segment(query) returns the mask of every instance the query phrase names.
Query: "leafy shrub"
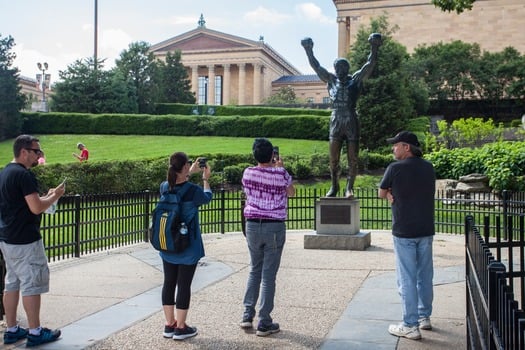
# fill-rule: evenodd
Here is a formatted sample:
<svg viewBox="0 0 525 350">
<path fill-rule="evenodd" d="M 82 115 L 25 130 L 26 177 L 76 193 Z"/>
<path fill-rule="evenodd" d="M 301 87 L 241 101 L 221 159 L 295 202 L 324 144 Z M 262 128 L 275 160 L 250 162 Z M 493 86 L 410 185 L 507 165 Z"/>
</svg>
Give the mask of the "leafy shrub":
<svg viewBox="0 0 525 350">
<path fill-rule="evenodd" d="M 513 119 L 510 124 L 510 127 L 513 128 L 522 128 L 523 124 L 521 120 L 519 119 Z"/>
<path fill-rule="evenodd" d="M 434 141 L 437 145 L 436 150 L 441 147 L 451 148 L 479 146 L 485 141 L 499 140 L 502 135 L 503 129 L 502 125 L 495 126 L 493 120 L 490 118 L 486 120 L 482 118 L 476 118 L 470 117 L 454 120 L 450 126 L 446 121 L 438 121 L 438 127 L 441 133 Z"/>
<path fill-rule="evenodd" d="M 310 165 L 311 171 L 314 176 L 323 177 L 325 177 L 330 176 L 329 165 L 329 156 L 328 152 L 324 153 L 315 153 L 311 155 L 310 160 Z"/>
<path fill-rule="evenodd" d="M 253 166 L 250 164 L 241 164 L 237 165 L 224 167 L 224 178 L 227 183 L 234 184 L 241 184 L 242 176 L 245 168 L 249 166 Z"/>
<path fill-rule="evenodd" d="M 443 149 L 426 155 L 425 158 L 432 162 L 436 171 L 437 178 L 459 179 L 459 177 L 473 173 L 480 173 L 489 176 L 489 184 L 495 191 L 508 190 L 525 190 L 525 184 L 522 180 L 525 172 L 525 142 L 494 142 L 477 149 L 463 148 L 457 148 L 453 150 Z"/>
<path fill-rule="evenodd" d="M 376 169 L 386 168 L 390 163 L 394 161 L 394 158 L 391 152 L 387 154 L 381 154 L 364 151 L 360 152 L 359 159 L 360 164 L 359 168 L 363 170 L 367 170 Z"/>
<path fill-rule="evenodd" d="M 304 180 L 312 177 L 312 170 L 309 164 L 305 161 L 298 161 L 291 166 L 290 171 L 293 174 L 296 179 Z"/>
</svg>

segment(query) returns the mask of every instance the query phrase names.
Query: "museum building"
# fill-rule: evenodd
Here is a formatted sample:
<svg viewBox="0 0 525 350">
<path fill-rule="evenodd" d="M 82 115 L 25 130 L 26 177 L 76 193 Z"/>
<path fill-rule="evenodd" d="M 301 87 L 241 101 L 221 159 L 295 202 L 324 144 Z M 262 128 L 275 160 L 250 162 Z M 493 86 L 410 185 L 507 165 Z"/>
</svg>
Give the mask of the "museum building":
<svg viewBox="0 0 525 350">
<path fill-rule="evenodd" d="M 206 28 L 202 14 L 197 28 L 152 46 L 151 51 L 161 59 L 165 57 L 167 52 L 181 50 L 181 62 L 186 66 L 198 104 L 221 105 L 225 104 L 248 105 L 258 105 L 281 88 L 288 86 L 292 87 L 297 97 L 309 103 L 323 104 L 329 102 L 325 84 L 315 75 L 303 75 L 290 63 L 261 38 L 255 41 Z M 392 34 L 394 39 L 406 47 L 410 53 L 418 46 L 458 40 L 470 43 L 478 43 L 483 51 L 502 51 L 506 46 L 512 46 L 521 53 L 525 53 L 525 41 L 521 32 L 525 15 L 525 0 L 477 0 L 471 10 L 467 10 L 460 14 L 445 12 L 431 4 L 430 0 L 332 0 L 337 10 L 338 38 L 338 57 L 346 57 L 356 39 L 356 34 L 361 26 L 368 27 L 372 19 L 383 15 L 387 16 L 389 24 L 399 28 Z"/>
<path fill-rule="evenodd" d="M 325 84 L 315 74 L 304 75 L 260 37 L 259 40 L 251 40 L 207 28 L 202 14 L 197 28 L 150 46 L 151 51 L 160 59 L 164 59 L 167 53 L 180 49 L 182 63 L 186 68 L 198 104 L 217 105 L 258 105 L 282 87 L 292 87 L 297 97 L 309 103 L 321 104 L 329 102 Z M 479 44 L 482 50 L 497 52 L 511 45 L 521 53 L 525 53 L 525 41 L 521 32 L 525 15 L 525 0 L 477 0 L 471 10 L 467 10 L 460 14 L 445 12 L 431 4 L 430 0 L 332 0 L 337 11 L 338 38 L 334 38 L 338 43 L 337 57 L 346 57 L 356 39 L 356 34 L 361 26 L 368 27 L 372 19 L 386 14 L 390 26 L 397 26 L 397 30 L 392 34 L 393 39 L 404 45 L 410 53 L 419 45 L 430 45 L 440 42 L 450 42 L 456 40 Z M 21 81 L 27 93 L 36 93 L 28 90 L 33 82 Z"/>
</svg>

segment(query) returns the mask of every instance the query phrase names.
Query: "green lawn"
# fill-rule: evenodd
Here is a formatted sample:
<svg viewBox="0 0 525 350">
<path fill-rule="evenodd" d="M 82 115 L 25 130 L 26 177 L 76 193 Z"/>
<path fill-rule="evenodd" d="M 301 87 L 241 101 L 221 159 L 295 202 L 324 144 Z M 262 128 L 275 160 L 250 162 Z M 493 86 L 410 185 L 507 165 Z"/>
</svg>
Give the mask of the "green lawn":
<svg viewBox="0 0 525 350">
<path fill-rule="evenodd" d="M 214 137 L 153 136 L 149 135 L 130 135 L 126 136 L 114 135 L 64 135 L 36 135 L 40 140 L 40 144 L 46 155 L 47 164 L 58 163 L 78 162 L 71 154 L 77 152 L 76 143 L 83 142 L 90 151 L 90 161 L 105 161 L 112 160 L 153 158 L 163 156 L 168 156 L 176 151 L 183 151 L 190 155 L 197 156 L 201 154 L 250 154 L 254 138 Z M 294 157 L 306 157 L 314 153 L 328 152 L 328 141 L 297 140 L 273 138 L 269 140 L 275 145 L 280 147 L 280 153 L 284 160 Z M 13 139 L 0 142 L 0 168 L 13 159 L 12 145 Z"/>
</svg>

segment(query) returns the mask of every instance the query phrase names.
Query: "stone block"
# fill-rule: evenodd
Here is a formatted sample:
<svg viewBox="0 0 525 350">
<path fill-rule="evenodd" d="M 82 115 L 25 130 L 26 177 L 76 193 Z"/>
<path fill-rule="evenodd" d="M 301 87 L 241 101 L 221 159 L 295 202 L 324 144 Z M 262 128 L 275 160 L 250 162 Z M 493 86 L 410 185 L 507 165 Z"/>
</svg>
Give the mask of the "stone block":
<svg viewBox="0 0 525 350">
<path fill-rule="evenodd" d="M 355 234 L 317 234 L 319 233 L 307 234 L 304 237 L 304 249 L 315 249 L 338 250 L 357 250 L 362 251 L 371 246 L 371 232 L 359 232 Z"/>
<path fill-rule="evenodd" d="M 328 234 L 332 235 L 341 234 L 357 234 L 359 231 L 360 222 L 359 211 L 359 201 L 355 199 L 332 197 L 322 197 L 320 200 L 316 201 L 316 230 L 317 234 Z"/>
</svg>

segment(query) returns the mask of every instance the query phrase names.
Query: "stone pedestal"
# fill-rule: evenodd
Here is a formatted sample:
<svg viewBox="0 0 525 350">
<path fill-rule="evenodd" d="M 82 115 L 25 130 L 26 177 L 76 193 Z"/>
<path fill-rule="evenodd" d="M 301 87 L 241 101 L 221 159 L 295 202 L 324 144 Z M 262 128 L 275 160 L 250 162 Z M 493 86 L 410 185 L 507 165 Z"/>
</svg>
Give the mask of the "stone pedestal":
<svg viewBox="0 0 525 350">
<path fill-rule="evenodd" d="M 359 213 L 359 201 L 356 199 L 352 199 L 332 197 L 322 197 L 316 204 L 316 232 L 313 234 L 308 234 L 304 236 L 304 249 L 323 249 L 346 250 L 364 250 L 371 245 L 371 237 L 370 232 L 361 232 L 359 229 L 360 224 Z"/>
</svg>

